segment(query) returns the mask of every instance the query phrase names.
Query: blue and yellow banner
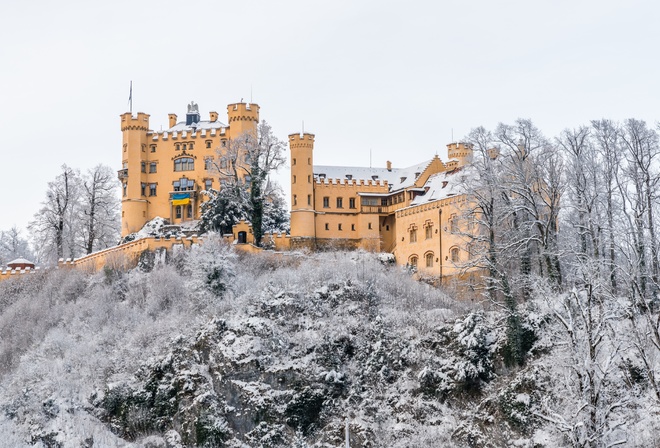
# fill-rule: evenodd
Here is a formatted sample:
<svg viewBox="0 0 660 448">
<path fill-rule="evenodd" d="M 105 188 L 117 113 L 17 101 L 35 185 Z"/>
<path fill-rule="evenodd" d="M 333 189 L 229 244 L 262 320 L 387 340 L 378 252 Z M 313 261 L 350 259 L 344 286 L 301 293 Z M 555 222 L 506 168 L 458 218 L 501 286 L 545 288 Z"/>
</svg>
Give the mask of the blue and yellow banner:
<svg viewBox="0 0 660 448">
<path fill-rule="evenodd" d="M 176 206 L 181 205 L 186 205 L 190 203 L 190 193 L 174 193 L 172 196 L 172 205 Z"/>
</svg>

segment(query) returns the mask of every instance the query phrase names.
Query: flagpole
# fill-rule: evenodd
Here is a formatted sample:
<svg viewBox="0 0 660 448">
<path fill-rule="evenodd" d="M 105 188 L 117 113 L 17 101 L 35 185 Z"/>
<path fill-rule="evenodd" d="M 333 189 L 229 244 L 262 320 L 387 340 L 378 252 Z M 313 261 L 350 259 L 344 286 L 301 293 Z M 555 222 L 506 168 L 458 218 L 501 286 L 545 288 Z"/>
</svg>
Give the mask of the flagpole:
<svg viewBox="0 0 660 448">
<path fill-rule="evenodd" d="M 129 98 L 130 112 L 132 114 L 133 99 L 132 98 L 132 79 L 130 82 Z"/>
</svg>

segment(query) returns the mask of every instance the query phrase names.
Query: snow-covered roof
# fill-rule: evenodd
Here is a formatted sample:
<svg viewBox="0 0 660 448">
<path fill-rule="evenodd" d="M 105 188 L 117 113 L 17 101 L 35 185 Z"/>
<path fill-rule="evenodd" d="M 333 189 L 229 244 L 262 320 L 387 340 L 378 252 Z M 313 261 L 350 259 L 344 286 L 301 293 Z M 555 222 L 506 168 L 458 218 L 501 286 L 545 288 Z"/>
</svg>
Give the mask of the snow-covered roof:
<svg viewBox="0 0 660 448">
<path fill-rule="evenodd" d="M 387 180 L 391 192 L 406 188 L 412 186 L 417 178 L 433 160 L 433 159 L 405 168 L 393 168 L 389 170 L 385 168 L 354 167 L 340 166 L 325 166 L 315 165 L 313 168 L 315 179 L 323 175 L 327 179 L 349 179 L 358 180 L 376 180 L 380 181 Z"/>
<path fill-rule="evenodd" d="M 217 121 L 213 121 L 203 120 L 190 125 L 187 125 L 185 121 L 180 122 L 163 132 L 167 132 L 170 133 L 174 132 L 191 131 L 197 131 L 215 129 L 225 128 L 228 126 L 221 122 Z"/>
<path fill-rule="evenodd" d="M 34 264 L 34 263 L 26 259 L 22 258 L 18 258 L 16 259 L 11 261 L 7 263 L 7 265 L 22 264 Z"/>
<path fill-rule="evenodd" d="M 459 195 L 464 194 L 464 181 L 469 177 L 475 173 L 473 169 L 466 167 L 465 168 L 439 173 L 430 176 L 424 187 L 427 190 L 424 194 L 417 196 L 411 201 L 410 206 L 420 205 L 428 202 L 440 200 Z"/>
</svg>

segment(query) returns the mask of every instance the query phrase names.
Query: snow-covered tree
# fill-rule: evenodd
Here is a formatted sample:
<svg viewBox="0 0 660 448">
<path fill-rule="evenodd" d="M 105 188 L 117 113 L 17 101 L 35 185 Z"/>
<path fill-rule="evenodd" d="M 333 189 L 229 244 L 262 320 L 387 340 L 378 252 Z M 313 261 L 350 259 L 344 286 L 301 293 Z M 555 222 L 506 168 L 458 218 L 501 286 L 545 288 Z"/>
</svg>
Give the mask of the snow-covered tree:
<svg viewBox="0 0 660 448">
<path fill-rule="evenodd" d="M 81 205 L 79 217 L 81 233 L 80 237 L 85 253 L 89 254 L 96 250 L 102 249 L 116 244 L 120 235 L 120 201 L 118 195 L 118 185 L 114 173 L 108 166 L 98 165 L 82 176 Z"/>
<path fill-rule="evenodd" d="M 249 195 L 247 203 L 244 208 L 247 212 L 252 226 L 256 246 L 261 245 L 261 239 L 264 231 L 269 230 L 264 227 L 264 216 L 268 209 L 267 202 L 275 202 L 269 196 L 269 175 L 283 165 L 286 161 L 285 154 L 286 144 L 275 136 L 269 124 L 265 121 L 260 121 L 255 132 L 246 132 L 229 141 L 226 147 L 220 149 L 217 159 L 213 164 L 215 169 L 220 175 L 225 184 L 237 187 L 244 184 L 247 188 Z M 214 221 L 223 221 L 220 217 Z"/>
<path fill-rule="evenodd" d="M 77 225 L 76 218 L 80 195 L 80 177 L 79 172 L 63 164 L 61 174 L 48 184 L 46 196 L 41 208 L 34 216 L 33 220 L 28 224 L 35 241 L 35 247 L 39 248 L 40 256 L 46 259 L 61 259 L 66 255 L 72 258 L 76 256 L 76 249 L 74 239 L 75 229 Z"/>
<path fill-rule="evenodd" d="M 18 258 L 24 258 L 32 260 L 33 256 L 28 240 L 21 236 L 21 231 L 15 226 L 6 231 L 0 231 L 0 265 L 4 265 L 11 260 Z"/>
</svg>

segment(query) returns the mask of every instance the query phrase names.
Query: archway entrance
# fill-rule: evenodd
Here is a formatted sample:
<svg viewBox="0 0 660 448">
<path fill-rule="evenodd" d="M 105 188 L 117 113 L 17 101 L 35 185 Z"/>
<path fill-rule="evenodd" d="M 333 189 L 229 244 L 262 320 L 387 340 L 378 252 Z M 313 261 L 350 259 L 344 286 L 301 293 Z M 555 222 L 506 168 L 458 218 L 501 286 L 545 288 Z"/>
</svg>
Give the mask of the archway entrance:
<svg viewBox="0 0 660 448">
<path fill-rule="evenodd" d="M 247 242 L 247 232 L 243 231 L 239 231 L 241 232 L 238 232 L 238 244 L 246 244 Z"/>
</svg>

